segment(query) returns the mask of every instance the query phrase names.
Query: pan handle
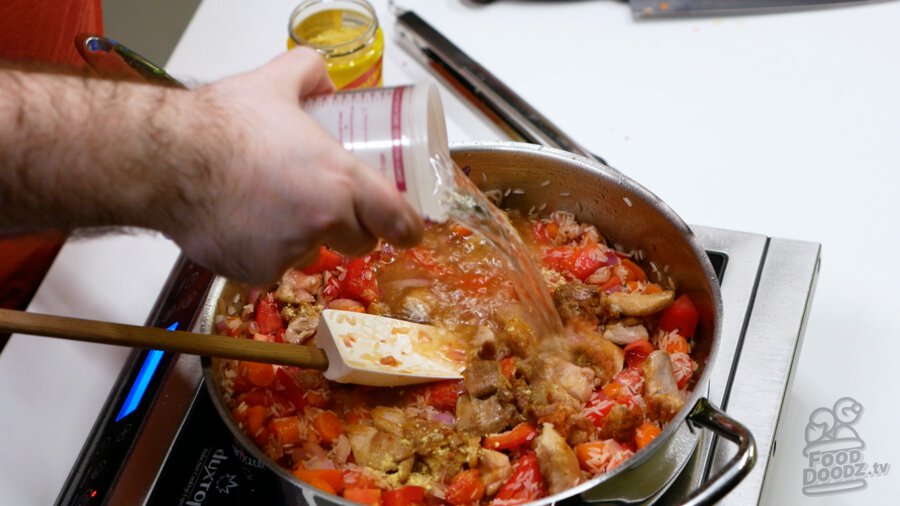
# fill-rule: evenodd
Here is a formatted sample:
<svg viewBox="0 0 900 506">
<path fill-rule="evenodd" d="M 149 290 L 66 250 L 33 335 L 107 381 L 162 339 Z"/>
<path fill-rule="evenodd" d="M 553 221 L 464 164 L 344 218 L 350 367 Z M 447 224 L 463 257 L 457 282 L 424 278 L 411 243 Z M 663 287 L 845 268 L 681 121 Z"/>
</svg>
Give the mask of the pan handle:
<svg viewBox="0 0 900 506">
<path fill-rule="evenodd" d="M 744 425 L 730 417 L 724 412 L 717 408 L 705 398 L 700 398 L 687 418 L 689 423 L 700 428 L 708 429 L 738 445 L 738 450 L 736 454 L 725 466 L 704 482 L 702 486 L 683 500 L 682 505 L 691 506 L 713 504 L 719 501 L 736 486 L 750 473 L 757 460 L 757 452 L 754 438 L 748 429 Z"/>
</svg>

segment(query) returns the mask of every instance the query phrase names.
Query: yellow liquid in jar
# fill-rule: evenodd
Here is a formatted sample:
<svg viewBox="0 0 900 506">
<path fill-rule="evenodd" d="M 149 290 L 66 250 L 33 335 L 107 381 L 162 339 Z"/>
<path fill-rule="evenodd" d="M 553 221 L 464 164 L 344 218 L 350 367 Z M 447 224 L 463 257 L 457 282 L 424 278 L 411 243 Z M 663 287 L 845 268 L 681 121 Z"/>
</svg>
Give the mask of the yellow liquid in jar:
<svg viewBox="0 0 900 506">
<path fill-rule="evenodd" d="M 292 48 L 297 44 L 295 38 L 316 49 L 325 59 L 328 73 L 337 90 L 382 86 L 382 58 L 384 46 L 382 29 L 378 27 L 370 39 L 364 38 L 375 20 L 359 12 L 332 9 L 317 13 L 299 21 L 293 27 L 293 37 L 288 38 L 288 47 Z"/>
</svg>

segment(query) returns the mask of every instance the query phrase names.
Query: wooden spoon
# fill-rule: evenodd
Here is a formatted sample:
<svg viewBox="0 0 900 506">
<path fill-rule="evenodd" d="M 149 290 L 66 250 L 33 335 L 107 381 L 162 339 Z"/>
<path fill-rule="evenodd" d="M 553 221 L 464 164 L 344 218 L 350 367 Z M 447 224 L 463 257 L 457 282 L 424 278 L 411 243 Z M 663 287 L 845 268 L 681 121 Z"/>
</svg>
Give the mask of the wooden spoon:
<svg viewBox="0 0 900 506">
<path fill-rule="evenodd" d="M 374 386 L 396 386 L 448 379 L 459 379 L 465 364 L 465 351 L 453 335 L 436 327 L 412 323 L 368 314 L 325 309 L 321 315 L 316 339 L 318 347 L 280 343 L 146 327 L 0 309 L 0 331 L 140 348 L 159 349 L 167 351 L 293 366 L 325 371 L 325 378 L 334 381 Z"/>
</svg>

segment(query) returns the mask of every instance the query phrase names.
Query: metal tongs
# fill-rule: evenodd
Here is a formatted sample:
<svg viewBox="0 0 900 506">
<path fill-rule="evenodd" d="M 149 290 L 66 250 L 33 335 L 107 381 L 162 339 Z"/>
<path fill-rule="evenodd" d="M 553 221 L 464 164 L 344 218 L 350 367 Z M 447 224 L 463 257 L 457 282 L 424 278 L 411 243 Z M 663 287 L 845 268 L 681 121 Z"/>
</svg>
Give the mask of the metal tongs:
<svg viewBox="0 0 900 506">
<path fill-rule="evenodd" d="M 603 158 L 589 151 L 563 132 L 552 122 L 476 61 L 471 58 L 413 11 L 402 9 L 390 1 L 392 11 L 395 15 L 399 42 L 414 58 L 440 76 L 452 88 L 487 116 L 490 121 L 502 129 L 513 140 L 553 147 L 594 159 L 605 165 L 609 166 Z"/>
</svg>

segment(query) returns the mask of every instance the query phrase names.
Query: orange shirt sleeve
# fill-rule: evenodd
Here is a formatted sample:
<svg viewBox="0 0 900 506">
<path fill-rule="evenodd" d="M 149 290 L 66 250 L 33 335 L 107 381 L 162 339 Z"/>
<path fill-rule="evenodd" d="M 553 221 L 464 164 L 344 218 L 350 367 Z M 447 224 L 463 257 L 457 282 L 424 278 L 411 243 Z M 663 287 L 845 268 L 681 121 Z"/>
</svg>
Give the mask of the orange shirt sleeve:
<svg viewBox="0 0 900 506">
<path fill-rule="evenodd" d="M 102 34 L 103 26 L 100 0 L 1 0 L 0 5 L 0 59 L 8 61 L 36 62 L 77 67 L 85 66 L 75 47 L 74 40 L 76 35 L 83 32 Z M 54 231 L 23 236 L 0 238 L 0 307 L 13 308 L 23 308 L 27 305 L 53 261 L 65 239 L 62 234 Z"/>
</svg>

